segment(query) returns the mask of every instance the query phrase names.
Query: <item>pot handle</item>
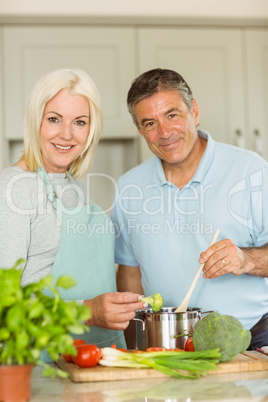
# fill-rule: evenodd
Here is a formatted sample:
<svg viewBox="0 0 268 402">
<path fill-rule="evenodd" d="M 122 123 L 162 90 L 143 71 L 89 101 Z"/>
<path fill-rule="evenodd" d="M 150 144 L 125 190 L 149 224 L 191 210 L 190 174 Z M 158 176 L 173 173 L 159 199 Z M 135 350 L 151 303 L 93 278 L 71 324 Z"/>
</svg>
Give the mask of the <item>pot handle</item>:
<svg viewBox="0 0 268 402">
<path fill-rule="evenodd" d="M 212 313 L 216 311 L 205 311 L 200 313 L 202 314 L 200 315 Z"/>
<path fill-rule="evenodd" d="M 138 321 L 142 323 L 142 331 L 145 331 L 145 322 L 141 319 L 134 317 L 133 319 L 134 321 Z"/>
</svg>

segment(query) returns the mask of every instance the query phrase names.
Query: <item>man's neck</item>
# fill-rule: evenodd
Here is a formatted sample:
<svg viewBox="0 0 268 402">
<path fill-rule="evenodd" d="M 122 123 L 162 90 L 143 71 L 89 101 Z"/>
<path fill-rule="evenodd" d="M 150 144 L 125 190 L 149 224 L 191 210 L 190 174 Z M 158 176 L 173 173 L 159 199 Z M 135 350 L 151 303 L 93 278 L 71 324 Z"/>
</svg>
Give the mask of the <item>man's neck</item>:
<svg viewBox="0 0 268 402">
<path fill-rule="evenodd" d="M 198 137 L 198 145 L 192 154 L 184 161 L 176 164 L 176 163 L 172 164 L 168 164 L 164 161 L 162 161 L 162 165 L 164 170 L 165 176 L 168 182 L 172 182 L 175 185 L 180 189 L 181 189 L 187 185 L 194 175 L 199 165 L 201 159 L 206 148 L 207 140 L 201 137 Z"/>
</svg>

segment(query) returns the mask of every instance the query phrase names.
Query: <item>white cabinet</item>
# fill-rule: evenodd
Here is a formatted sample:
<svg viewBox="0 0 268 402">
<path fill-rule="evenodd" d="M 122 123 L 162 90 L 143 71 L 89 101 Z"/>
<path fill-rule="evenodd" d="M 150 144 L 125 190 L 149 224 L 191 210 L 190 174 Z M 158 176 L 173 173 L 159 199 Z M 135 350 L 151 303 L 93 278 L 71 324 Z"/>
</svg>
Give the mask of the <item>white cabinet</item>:
<svg viewBox="0 0 268 402">
<path fill-rule="evenodd" d="M 245 32 L 246 52 L 246 64 L 247 68 L 246 75 L 246 80 L 248 91 L 246 95 L 247 103 L 247 107 L 246 114 L 248 130 L 250 138 L 250 142 L 249 147 L 268 159 L 268 30 L 259 29 L 257 30 L 248 30 Z"/>
<path fill-rule="evenodd" d="M 4 34 L 5 93 L 5 104 L 7 105 L 5 113 L 5 134 L 7 138 L 15 140 L 22 138 L 22 128 L 27 101 L 30 91 L 39 78 L 48 72 L 60 68 L 80 68 L 88 72 L 98 86 L 102 99 L 104 114 L 104 123 L 103 138 L 131 138 L 136 137 L 136 132 L 128 115 L 125 100 L 127 91 L 131 81 L 135 75 L 134 50 L 134 32 L 132 28 L 80 27 L 62 27 L 4 27 Z M 13 124 L 9 124 L 11 120 Z"/>
<path fill-rule="evenodd" d="M 3 28 L 0 27 L 0 171 L 2 171 L 7 165 L 7 159 L 8 161 L 7 152 L 7 143 L 4 134 L 4 121 L 3 117 L 4 113 L 4 106 L 3 89 L 2 91 L 4 84 L 4 70 L 3 63 L 4 59 L 3 54 Z"/>
<path fill-rule="evenodd" d="M 268 146 L 264 147 L 265 127 L 267 136 L 267 101 L 268 69 L 267 32 L 247 32 L 246 37 L 243 29 L 193 28 L 144 28 L 139 30 L 139 71 L 143 72 L 156 67 L 173 69 L 180 73 L 188 83 L 191 88 L 200 108 L 200 127 L 209 131 L 215 140 L 224 142 L 259 151 L 261 149 L 264 157 L 268 158 Z M 152 155 L 142 140 L 142 160 Z M 248 127 L 249 107 L 252 112 L 252 128 Z M 248 101 L 255 102 L 255 97 L 259 97 L 254 109 L 248 106 Z M 262 139 L 262 145 L 258 144 Z"/>
<path fill-rule="evenodd" d="M 29 95 L 35 83 L 45 74 L 53 70 L 61 68 L 80 68 L 86 71 L 94 80 L 100 92 L 103 108 L 103 118 L 104 122 L 102 139 L 98 146 L 91 171 L 86 178 L 86 186 L 91 198 L 109 212 L 114 192 L 114 182 L 121 175 L 138 163 L 137 138 L 137 133 L 128 113 L 126 103 L 126 96 L 130 83 L 135 75 L 134 28 L 114 27 L 44 26 L 40 27 L 34 26 L 8 26 L 3 28 L 3 64 L 0 63 L 0 70 L 4 64 L 5 73 L 3 91 L 1 91 L 1 100 L 5 106 L 3 109 L 4 121 L 2 129 L 4 134 L 0 140 L 0 149 L 7 142 L 8 156 L 1 169 L 15 162 L 23 149 L 23 125 L 26 108 Z"/>
<path fill-rule="evenodd" d="M 257 151 L 268 160 L 268 29 L 247 28 L 193 27 L 168 27 L 110 26 L 48 25 L 25 25 L 0 27 L 0 75 L 1 79 L 0 94 L 0 136 L 1 170 L 8 164 L 8 158 L 13 161 L 22 146 L 24 114 L 29 93 L 36 81 L 47 72 L 61 67 L 75 67 L 82 68 L 90 74 L 98 86 L 102 98 L 104 115 L 104 128 L 102 138 L 107 142 L 103 147 L 112 155 L 119 145 L 123 147 L 119 152 L 125 159 L 125 167 L 115 173 L 111 170 L 111 166 L 122 163 L 116 157 L 112 164 L 100 149 L 96 167 L 107 163 L 107 172 L 116 176 L 152 155 L 145 142 L 140 137 L 140 155 L 137 149 L 137 133 L 126 107 L 126 96 L 132 81 L 139 74 L 149 69 L 157 67 L 173 69 L 181 73 L 191 87 L 200 108 L 200 127 L 209 131 L 215 140 L 229 143 Z"/>
</svg>

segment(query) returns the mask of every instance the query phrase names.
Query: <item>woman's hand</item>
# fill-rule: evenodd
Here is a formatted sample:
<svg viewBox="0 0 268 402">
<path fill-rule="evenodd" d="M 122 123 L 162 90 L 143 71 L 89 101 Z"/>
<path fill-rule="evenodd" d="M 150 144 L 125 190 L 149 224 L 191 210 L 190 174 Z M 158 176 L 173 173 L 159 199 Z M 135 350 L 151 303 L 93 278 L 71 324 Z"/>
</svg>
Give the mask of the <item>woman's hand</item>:
<svg viewBox="0 0 268 402">
<path fill-rule="evenodd" d="M 139 301 L 142 297 L 141 295 L 130 292 L 117 292 L 113 293 L 106 293 L 98 296 L 90 300 L 85 300 L 84 304 L 88 306 L 91 313 L 91 318 L 85 322 L 90 326 L 96 326 L 116 330 L 124 330 L 129 326 L 129 321 L 135 317 L 135 310 L 138 310 L 148 306 L 147 304 Z"/>
</svg>

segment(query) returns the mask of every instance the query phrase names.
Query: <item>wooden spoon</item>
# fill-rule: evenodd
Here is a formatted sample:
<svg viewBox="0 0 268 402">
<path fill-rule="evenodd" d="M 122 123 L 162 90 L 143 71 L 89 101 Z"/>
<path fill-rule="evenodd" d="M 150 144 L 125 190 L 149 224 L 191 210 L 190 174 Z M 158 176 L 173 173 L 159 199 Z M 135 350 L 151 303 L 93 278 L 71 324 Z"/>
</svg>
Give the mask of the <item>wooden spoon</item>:
<svg viewBox="0 0 268 402">
<path fill-rule="evenodd" d="M 189 304 L 190 298 L 191 296 L 198 279 L 202 271 L 204 264 L 203 262 L 199 267 L 197 271 L 193 281 L 184 299 L 180 305 L 179 305 L 175 311 L 175 313 L 182 312 L 186 312 Z M 215 243 L 220 232 L 220 231 L 221 230 L 217 229 L 210 243 L 209 247 Z"/>
</svg>

